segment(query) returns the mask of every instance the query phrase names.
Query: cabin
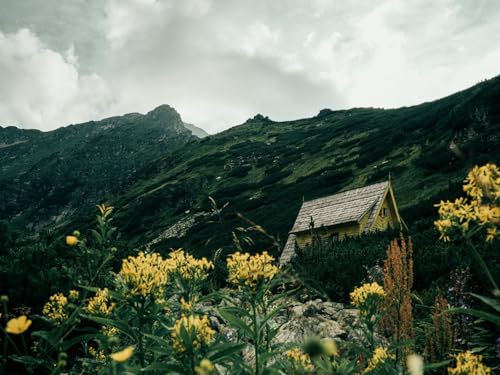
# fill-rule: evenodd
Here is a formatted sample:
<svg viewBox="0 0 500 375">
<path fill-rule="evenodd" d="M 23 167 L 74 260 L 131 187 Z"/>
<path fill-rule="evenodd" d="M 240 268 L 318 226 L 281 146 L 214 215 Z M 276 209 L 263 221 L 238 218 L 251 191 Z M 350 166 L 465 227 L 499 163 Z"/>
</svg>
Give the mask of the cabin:
<svg viewBox="0 0 500 375">
<path fill-rule="evenodd" d="M 375 231 L 383 231 L 389 228 L 401 228 L 405 225 L 399 214 L 396 201 L 390 180 L 379 183 L 339 193 L 329 196 L 304 202 L 299 212 L 280 257 L 280 264 L 287 264 L 294 255 L 297 247 L 301 249 L 306 247 L 319 237 L 323 241 L 337 241 L 349 236 L 356 236 Z"/>
</svg>

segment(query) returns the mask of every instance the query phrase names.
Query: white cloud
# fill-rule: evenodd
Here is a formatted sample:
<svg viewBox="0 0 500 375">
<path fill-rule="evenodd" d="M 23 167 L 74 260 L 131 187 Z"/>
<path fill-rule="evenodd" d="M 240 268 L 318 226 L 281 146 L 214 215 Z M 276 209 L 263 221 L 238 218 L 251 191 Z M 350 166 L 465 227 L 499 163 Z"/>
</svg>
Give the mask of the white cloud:
<svg viewBox="0 0 500 375">
<path fill-rule="evenodd" d="M 90 120 L 100 115 L 110 103 L 112 96 L 104 81 L 96 74 L 81 75 L 76 66 L 77 58 L 74 54 L 74 49 L 69 49 L 66 54 L 61 54 L 48 48 L 28 29 L 22 29 L 15 33 L 6 34 L 0 33 L 0 69 L 2 73 L 0 77 L 0 120 L 3 125 L 14 125 L 27 128 L 35 128 L 47 130 L 71 123 Z"/>
<path fill-rule="evenodd" d="M 280 120 L 312 116 L 325 107 L 336 109 L 364 106 L 392 107 L 415 104 L 444 96 L 500 73 L 498 66 L 500 47 L 495 38 L 500 34 L 500 3 L 492 0 L 465 1 L 443 0 L 422 0 L 407 2 L 392 0 L 369 1 L 293 0 L 256 1 L 252 0 L 117 0 L 74 2 L 47 1 L 47 9 L 39 13 L 30 13 L 24 2 L 8 2 L 9 18 L 0 13 L 0 30 L 6 25 L 11 33 L 4 38 L 13 39 L 18 26 L 35 25 L 34 46 L 25 41 L 11 50 L 24 56 L 26 62 L 13 69 L 8 82 L 20 81 L 10 94 L 18 99 L 0 104 L 0 124 L 27 116 L 19 106 L 23 98 L 35 97 L 44 104 L 33 106 L 33 113 L 53 111 L 38 118 L 44 127 L 129 112 L 145 112 L 164 102 L 174 106 L 185 120 L 212 132 L 233 126 L 258 113 Z M 29 65 L 39 66 L 44 65 L 62 68 L 41 70 L 26 80 Z M 35 92 L 48 92 L 41 100 L 26 87 L 30 81 L 35 82 Z M 68 96 L 52 95 L 58 85 L 67 85 Z M 38 52 L 24 53 L 26 47 Z"/>
</svg>

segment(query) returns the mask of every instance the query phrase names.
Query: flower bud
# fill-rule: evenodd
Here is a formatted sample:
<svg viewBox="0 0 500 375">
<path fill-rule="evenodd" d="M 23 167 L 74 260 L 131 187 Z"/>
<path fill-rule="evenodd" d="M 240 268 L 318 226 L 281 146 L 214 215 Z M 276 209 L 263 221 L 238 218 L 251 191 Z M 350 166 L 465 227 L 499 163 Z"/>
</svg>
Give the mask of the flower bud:
<svg viewBox="0 0 500 375">
<path fill-rule="evenodd" d="M 79 241 L 77 237 L 69 235 L 67 236 L 66 237 L 66 244 L 69 246 L 75 246 L 77 245 Z"/>
</svg>

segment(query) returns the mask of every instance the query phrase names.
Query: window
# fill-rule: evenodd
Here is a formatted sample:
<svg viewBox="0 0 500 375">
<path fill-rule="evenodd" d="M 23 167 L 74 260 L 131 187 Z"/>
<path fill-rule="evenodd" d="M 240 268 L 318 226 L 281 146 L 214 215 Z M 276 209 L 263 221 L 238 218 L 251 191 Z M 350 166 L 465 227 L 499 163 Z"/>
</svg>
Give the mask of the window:
<svg viewBox="0 0 500 375">
<path fill-rule="evenodd" d="M 339 240 L 339 233 L 332 233 L 330 237 L 331 241 L 331 242 L 335 242 Z"/>
<path fill-rule="evenodd" d="M 383 207 L 380 213 L 381 218 L 382 217 L 387 217 L 388 214 L 387 209 L 388 208 Z"/>
</svg>

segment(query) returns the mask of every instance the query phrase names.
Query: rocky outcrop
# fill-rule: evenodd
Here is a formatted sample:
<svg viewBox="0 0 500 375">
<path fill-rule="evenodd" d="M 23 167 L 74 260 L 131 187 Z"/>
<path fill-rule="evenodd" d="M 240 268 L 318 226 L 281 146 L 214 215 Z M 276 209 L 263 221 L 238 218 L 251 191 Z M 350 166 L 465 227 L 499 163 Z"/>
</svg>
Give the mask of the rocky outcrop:
<svg viewBox="0 0 500 375">
<path fill-rule="evenodd" d="M 290 300 L 286 308 L 271 321 L 271 325 L 280 327 L 275 339 L 275 343 L 300 343 L 311 337 L 328 338 L 332 339 L 338 342 L 358 342 L 363 340 L 363 334 L 360 327 L 359 310 L 345 307 L 342 303 L 337 303 L 318 299 L 302 302 L 295 300 Z M 236 331 L 224 324 L 222 319 L 215 315 L 210 316 L 212 325 L 230 340 L 236 339 Z"/>
<path fill-rule="evenodd" d="M 346 308 L 343 304 L 316 299 L 302 303 L 298 301 L 291 302 L 284 315 L 277 318 L 284 321 L 275 338 L 277 343 L 301 342 L 310 337 L 330 338 L 339 341 L 350 341 L 360 339 L 359 320 L 359 310 Z"/>
</svg>

